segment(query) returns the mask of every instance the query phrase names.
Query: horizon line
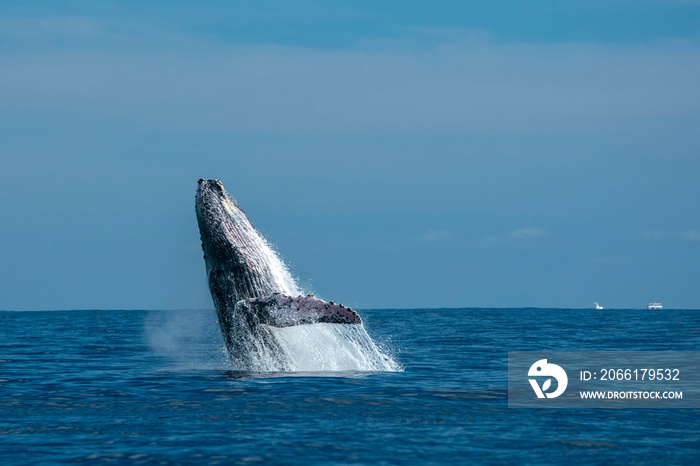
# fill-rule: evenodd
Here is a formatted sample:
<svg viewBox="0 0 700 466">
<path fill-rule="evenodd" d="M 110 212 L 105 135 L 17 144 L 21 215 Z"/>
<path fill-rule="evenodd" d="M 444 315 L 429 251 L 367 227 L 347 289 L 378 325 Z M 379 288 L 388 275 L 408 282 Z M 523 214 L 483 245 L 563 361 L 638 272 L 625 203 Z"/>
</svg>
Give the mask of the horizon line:
<svg viewBox="0 0 700 466">
<path fill-rule="evenodd" d="M 467 307 L 418 307 L 414 308 L 384 307 L 352 308 L 359 311 L 386 311 L 399 310 L 408 311 L 431 310 L 521 310 L 580 310 L 607 311 L 650 310 L 646 308 L 611 308 L 597 309 L 589 307 L 550 307 L 528 306 L 514 307 L 490 306 L 486 307 L 482 306 L 471 306 Z M 9 309 L 0 309 L 0 312 L 103 312 L 107 311 L 126 312 L 185 312 L 216 311 L 212 308 L 192 308 L 170 309 L 143 309 L 139 308 L 125 309 L 92 308 L 72 309 L 27 309 L 23 310 Z M 700 308 L 672 308 L 668 307 L 659 310 L 663 311 L 700 311 Z"/>
</svg>

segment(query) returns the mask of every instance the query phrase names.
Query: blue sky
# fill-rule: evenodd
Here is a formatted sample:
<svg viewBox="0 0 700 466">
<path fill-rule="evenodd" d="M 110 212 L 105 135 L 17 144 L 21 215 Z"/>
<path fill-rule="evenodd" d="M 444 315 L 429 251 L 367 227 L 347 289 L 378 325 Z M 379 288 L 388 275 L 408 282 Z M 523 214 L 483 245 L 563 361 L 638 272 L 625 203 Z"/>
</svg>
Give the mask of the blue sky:
<svg viewBox="0 0 700 466">
<path fill-rule="evenodd" d="M 700 250 L 700 1 L 610 1 L 600 2 L 304 2 L 1 2 L 0 20 L 0 309 L 178 309 L 210 307 L 193 204 L 198 177 L 220 178 L 263 233 L 275 244 L 302 284 L 324 298 L 356 307 L 590 307 L 595 299 L 607 307 L 638 308 L 655 299 L 672 308 L 699 308 Z"/>
</svg>

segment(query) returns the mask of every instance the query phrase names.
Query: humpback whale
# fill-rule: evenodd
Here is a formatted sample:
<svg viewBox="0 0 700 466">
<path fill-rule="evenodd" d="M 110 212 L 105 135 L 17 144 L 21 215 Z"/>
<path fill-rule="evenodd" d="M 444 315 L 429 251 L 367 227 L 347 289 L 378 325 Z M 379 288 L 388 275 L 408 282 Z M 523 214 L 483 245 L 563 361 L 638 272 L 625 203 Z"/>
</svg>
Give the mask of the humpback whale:
<svg viewBox="0 0 700 466">
<path fill-rule="evenodd" d="M 199 179 L 195 206 L 204 256 L 209 287 L 229 357 L 241 369 L 254 370 L 255 356 L 263 353 L 273 358 L 280 358 L 281 350 L 272 328 L 279 328 L 320 323 L 353 325 L 362 323 L 360 316 L 353 310 L 342 305 L 322 300 L 311 295 L 302 295 L 290 273 L 272 248 L 254 227 L 241 207 L 226 191 L 218 179 Z M 280 359 L 275 367 L 284 367 L 284 361 Z"/>
</svg>

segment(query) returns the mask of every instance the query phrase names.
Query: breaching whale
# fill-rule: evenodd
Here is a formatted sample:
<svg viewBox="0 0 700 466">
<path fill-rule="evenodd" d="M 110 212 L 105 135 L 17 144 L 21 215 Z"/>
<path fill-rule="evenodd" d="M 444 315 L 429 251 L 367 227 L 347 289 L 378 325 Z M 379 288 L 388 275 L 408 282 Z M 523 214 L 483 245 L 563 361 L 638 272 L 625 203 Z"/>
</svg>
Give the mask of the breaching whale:
<svg viewBox="0 0 700 466">
<path fill-rule="evenodd" d="M 273 358 L 280 353 L 279 345 L 270 327 L 286 327 L 318 323 L 343 324 L 361 324 L 362 320 L 355 311 L 345 306 L 321 300 L 311 295 L 302 296 L 294 280 L 276 253 L 253 226 L 245 213 L 238 204 L 226 191 L 220 181 L 213 179 L 199 179 L 195 207 L 204 255 L 208 283 L 229 357 L 241 369 L 254 370 L 255 354 L 265 353 Z M 284 361 L 279 361 L 278 367 L 284 367 Z"/>
</svg>

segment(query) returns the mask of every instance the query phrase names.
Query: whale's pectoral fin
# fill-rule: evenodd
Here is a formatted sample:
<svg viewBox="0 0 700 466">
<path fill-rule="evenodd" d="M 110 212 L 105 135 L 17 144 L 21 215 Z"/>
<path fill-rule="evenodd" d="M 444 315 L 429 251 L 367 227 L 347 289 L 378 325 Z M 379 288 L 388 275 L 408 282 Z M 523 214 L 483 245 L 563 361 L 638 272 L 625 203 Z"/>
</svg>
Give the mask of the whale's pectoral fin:
<svg viewBox="0 0 700 466">
<path fill-rule="evenodd" d="M 297 325 L 320 323 L 349 324 L 362 324 L 361 318 L 355 311 L 345 306 L 321 300 L 312 295 L 293 297 L 277 293 L 266 297 L 242 300 L 236 303 L 235 312 L 243 312 L 257 317 L 261 323 L 277 327 L 287 327 Z"/>
</svg>

